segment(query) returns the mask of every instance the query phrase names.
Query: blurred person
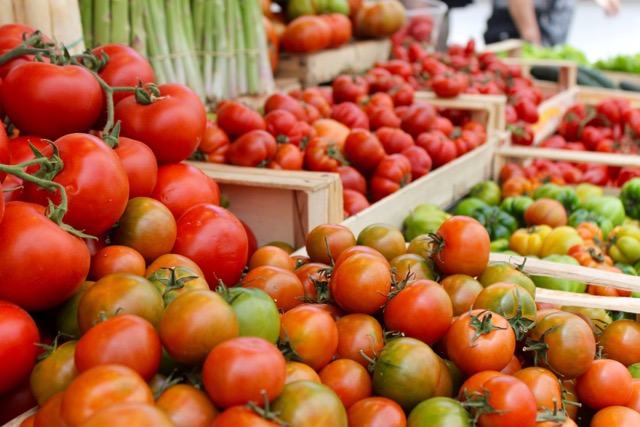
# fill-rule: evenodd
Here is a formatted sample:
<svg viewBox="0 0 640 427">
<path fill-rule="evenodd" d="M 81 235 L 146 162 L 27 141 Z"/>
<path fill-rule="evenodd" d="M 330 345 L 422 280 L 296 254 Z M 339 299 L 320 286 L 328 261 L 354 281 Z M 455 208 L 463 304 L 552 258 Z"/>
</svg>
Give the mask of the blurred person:
<svg viewBox="0 0 640 427">
<path fill-rule="evenodd" d="M 447 51 L 450 23 L 450 13 L 452 9 L 465 7 L 473 3 L 473 0 L 442 0 L 447 6 L 447 10 L 443 18 L 439 31 L 438 38 L 438 42 L 436 46 L 436 50 L 442 52 Z"/>
<path fill-rule="evenodd" d="M 536 45 L 553 46 L 565 43 L 576 5 L 578 0 L 492 0 L 492 12 L 487 22 L 487 29 L 484 35 L 485 43 L 492 43 L 508 39 L 520 39 Z M 616 15 L 619 10 L 620 0 L 594 0 L 610 16 Z"/>
</svg>

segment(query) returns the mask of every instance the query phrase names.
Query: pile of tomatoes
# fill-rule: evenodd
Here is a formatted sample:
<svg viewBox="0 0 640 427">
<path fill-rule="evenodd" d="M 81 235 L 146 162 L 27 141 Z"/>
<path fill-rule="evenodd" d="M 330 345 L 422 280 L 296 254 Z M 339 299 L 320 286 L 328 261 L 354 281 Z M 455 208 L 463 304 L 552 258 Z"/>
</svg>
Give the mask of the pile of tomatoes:
<svg viewBox="0 0 640 427">
<path fill-rule="evenodd" d="M 333 81 L 331 86 L 312 87 L 287 93 L 277 93 L 267 97 L 261 113 L 239 101 L 227 100 L 218 105 L 215 121 L 209 121 L 204 137 L 194 158 L 208 161 L 243 166 L 339 173 L 342 178 L 345 215 L 352 215 L 419 178 L 486 142 L 487 134 L 484 124 L 471 120 L 470 111 L 438 109 L 426 101 L 414 100 L 414 91 L 391 64 L 375 67 L 363 75 L 353 74 L 342 74 Z"/>
</svg>

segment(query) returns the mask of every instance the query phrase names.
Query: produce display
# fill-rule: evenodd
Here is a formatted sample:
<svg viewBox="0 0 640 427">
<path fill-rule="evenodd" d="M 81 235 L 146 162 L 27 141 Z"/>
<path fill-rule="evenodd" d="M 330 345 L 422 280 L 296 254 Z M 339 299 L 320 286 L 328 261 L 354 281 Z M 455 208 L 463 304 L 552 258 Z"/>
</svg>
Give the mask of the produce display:
<svg viewBox="0 0 640 427">
<path fill-rule="evenodd" d="M 73 54 L 54 37 L 27 24 L 0 24 L 0 270 L 0 424 L 8 427 L 55 426 L 165 427 L 310 426 L 621 427 L 640 425 L 640 330 L 637 279 L 640 267 L 640 172 L 632 168 L 539 159 L 505 163 L 495 180 L 481 180 L 457 166 L 495 152 L 497 128 L 454 98 L 463 93 L 506 95 L 506 121 L 515 145 L 530 145 L 543 96 L 530 77 L 492 54 L 476 52 L 473 41 L 441 53 L 432 52 L 433 22 L 429 16 L 407 18 L 399 1 L 334 0 L 122 2 L 80 1 L 89 50 Z M 253 173 L 261 168 L 339 174 L 346 218 L 375 203 L 406 216 L 400 225 L 376 218 L 356 233 L 348 222 L 318 224 L 305 233 L 303 248 L 278 240 L 258 245 L 255 233 L 225 202 L 224 186 L 203 172 L 205 162 L 231 165 Z M 327 84 L 268 94 L 253 108 L 234 96 L 249 90 L 263 71 L 272 78 L 278 61 L 275 48 L 265 69 L 268 38 L 272 46 L 299 53 L 335 48 L 355 38 L 391 37 L 392 57 L 361 73 L 345 71 Z M 563 116 L 556 134 L 541 142 L 540 147 L 636 155 L 640 132 L 640 112 L 625 99 L 610 97 L 596 104 L 574 104 Z M 474 182 L 448 207 L 425 200 L 399 201 L 400 189 L 436 170 L 441 186 L 447 172 Z M 526 262 L 564 268 L 568 274 L 533 273 Z M 241 90 L 227 77 L 216 81 L 211 70 L 232 73 Z M 426 102 L 425 89 L 447 100 Z M 254 50 L 260 50 L 261 62 L 251 61 Z M 145 52 L 134 45 L 146 37 Z M 620 276 L 632 284 L 614 286 Z"/>
</svg>

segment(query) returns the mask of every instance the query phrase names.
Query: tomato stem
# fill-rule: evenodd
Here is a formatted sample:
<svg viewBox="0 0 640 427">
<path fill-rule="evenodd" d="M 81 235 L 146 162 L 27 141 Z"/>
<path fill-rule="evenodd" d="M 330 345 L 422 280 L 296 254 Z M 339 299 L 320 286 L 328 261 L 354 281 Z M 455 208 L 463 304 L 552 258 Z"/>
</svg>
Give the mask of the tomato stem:
<svg viewBox="0 0 640 427">
<path fill-rule="evenodd" d="M 485 310 L 475 315 L 470 315 L 470 327 L 474 328 L 476 331 L 470 341 L 470 347 L 474 347 L 475 341 L 482 335 L 488 334 L 495 330 L 501 330 L 508 329 L 502 327 L 496 326 L 492 324 L 492 312 Z"/>
<path fill-rule="evenodd" d="M 246 406 L 252 410 L 257 414 L 264 419 L 284 427 L 288 427 L 288 423 L 285 422 L 279 419 L 280 411 L 275 412 L 270 410 L 270 403 L 266 391 L 262 389 L 261 393 L 263 397 L 263 406 L 261 407 L 253 401 L 249 401 Z"/>
</svg>

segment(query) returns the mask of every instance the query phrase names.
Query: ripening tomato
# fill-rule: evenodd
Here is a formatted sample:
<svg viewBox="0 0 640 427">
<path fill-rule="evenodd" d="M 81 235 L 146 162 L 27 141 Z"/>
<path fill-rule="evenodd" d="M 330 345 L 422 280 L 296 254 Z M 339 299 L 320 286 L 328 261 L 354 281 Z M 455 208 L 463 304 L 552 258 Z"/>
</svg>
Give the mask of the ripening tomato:
<svg viewBox="0 0 640 427">
<path fill-rule="evenodd" d="M 3 338 L 0 342 L 0 393 L 3 393 L 15 387 L 28 378 L 36 362 L 36 357 L 39 352 L 37 345 L 40 341 L 40 335 L 37 327 L 32 317 L 21 307 L 8 301 L 0 300 L 0 331 Z"/>
<path fill-rule="evenodd" d="M 381 351 L 384 346 L 384 338 L 382 326 L 376 318 L 366 314 L 354 313 L 352 314 L 347 314 L 336 321 L 336 325 L 338 329 L 338 346 L 336 350 L 336 358 L 347 358 L 360 363 L 363 367 L 368 368 L 371 362 L 367 358 L 372 359 Z"/>
<path fill-rule="evenodd" d="M 445 274 L 464 274 L 474 277 L 482 273 L 485 269 L 489 260 L 490 248 L 490 240 L 488 232 L 483 225 L 473 218 L 464 216 L 452 216 L 439 227 L 436 233 L 438 237 L 432 257 L 438 270 Z"/>
<path fill-rule="evenodd" d="M 184 163 L 179 163 L 159 166 L 157 174 L 157 182 L 150 196 L 151 197 L 163 203 L 171 212 L 176 220 L 189 208 L 201 203 L 208 203 L 216 205 L 220 205 L 220 190 L 216 181 L 207 175 L 200 169 L 192 165 Z"/>
<path fill-rule="evenodd" d="M 358 245 L 371 247 L 384 256 L 387 261 L 390 261 L 398 256 L 406 253 L 406 245 L 404 237 L 401 231 L 392 225 L 384 223 L 374 223 L 363 228 L 357 236 L 356 243 Z"/>
<path fill-rule="evenodd" d="M 603 354 L 607 354 L 607 358 L 619 361 L 626 366 L 640 362 L 640 324 L 624 318 L 613 322 L 606 326 L 599 337 L 599 343 L 602 347 Z"/>
<path fill-rule="evenodd" d="M 411 164 L 407 157 L 401 154 L 397 153 L 384 156 L 378 164 L 370 181 L 370 197 L 373 202 L 377 201 L 399 190 L 411 182 L 412 178 L 411 169 Z"/>
<path fill-rule="evenodd" d="M 135 275 L 144 276 L 146 265 L 144 257 L 136 250 L 128 246 L 116 245 L 112 245 L 99 249 L 91 259 L 91 263 L 89 277 L 92 280 L 97 280 L 111 273 L 127 272 Z"/>
<path fill-rule="evenodd" d="M 179 296 L 167 306 L 162 316 L 158 330 L 163 347 L 172 358 L 179 362 L 190 365 L 197 365 L 203 363 L 211 350 L 217 345 L 239 335 L 239 323 L 234 311 L 230 306 L 219 294 L 209 290 L 192 290 Z"/>
<path fill-rule="evenodd" d="M 171 252 L 186 256 L 198 264 L 204 274 L 205 279 L 211 286 L 220 280 L 227 285 L 236 285 L 246 265 L 248 254 L 248 241 L 247 234 L 240 220 L 232 213 L 226 209 L 216 205 L 206 203 L 191 207 L 177 220 L 177 237 Z"/>
<path fill-rule="evenodd" d="M 159 337 L 153 325 L 145 319 L 139 316 L 128 314 L 120 314 L 98 323 L 89 329 L 78 341 L 75 351 L 74 359 L 78 372 L 83 372 L 95 366 L 106 364 L 119 364 L 132 368 L 148 382 L 159 370 L 162 354 L 162 348 Z"/>
<path fill-rule="evenodd" d="M 256 111 L 238 101 L 227 101 L 218 109 L 216 118 L 217 124 L 225 133 L 231 141 L 233 141 L 244 134 L 253 130 L 266 130 L 264 118 Z"/>
<path fill-rule="evenodd" d="M 71 382 L 63 394 L 61 403 L 60 412 L 63 420 L 71 427 L 79 426 L 100 410 L 107 407 L 118 403 L 131 402 L 153 404 L 155 399 L 149 387 L 142 377 L 130 368 L 120 365 L 108 364 L 94 367 L 82 373 Z"/>
<path fill-rule="evenodd" d="M 39 205 L 18 201 L 5 203 L 4 219 L 0 223 L 0 269 L 3 273 L 3 279 L 0 283 L 0 298 L 13 302 L 28 310 L 42 310 L 51 308 L 63 302 L 77 290 L 85 279 L 89 271 L 90 256 L 88 248 L 80 238 L 73 236 L 45 216 L 45 208 Z M 64 254 L 64 256 L 53 256 L 56 254 Z"/>
<path fill-rule="evenodd" d="M 299 121 L 306 121 L 307 117 L 304 107 L 300 101 L 285 93 L 275 93 L 268 96 L 263 105 L 265 116 L 274 111 L 281 110 L 289 112 Z"/>
<path fill-rule="evenodd" d="M 257 413 L 254 409 L 246 405 L 242 405 L 229 408 L 223 411 L 215 418 L 211 427 L 278 427 L 283 424 L 270 421 Z"/>
<path fill-rule="evenodd" d="M 104 95 L 99 83 L 89 70 L 81 66 L 67 65 L 55 65 L 47 62 L 33 61 L 12 69 L 2 81 L 2 102 L 6 114 L 22 134 L 39 136 L 47 139 L 54 140 L 71 133 L 88 132 L 98 118 L 102 110 Z M 71 102 L 80 92 L 82 96 L 82 102 Z"/>
<path fill-rule="evenodd" d="M 576 378 L 576 389 L 579 398 L 582 403 L 593 409 L 600 409 L 611 406 L 624 406 L 631 398 L 633 386 L 631 373 L 624 365 L 617 361 L 609 359 L 596 359 L 585 372 Z"/>
<path fill-rule="evenodd" d="M 206 391 L 216 406 L 220 408 L 227 408 L 238 405 L 245 405 L 251 401 L 258 404 L 275 399 L 281 392 L 285 384 L 286 372 L 286 361 L 279 349 L 273 344 L 261 338 L 253 337 L 237 337 L 216 345 L 208 354 L 204 363 L 202 373 L 203 383 Z"/>
<path fill-rule="evenodd" d="M 264 265 L 250 270 L 242 279 L 241 286 L 249 288 L 257 288 L 266 292 L 274 301 L 279 309 L 285 312 L 303 303 L 304 290 L 300 280 L 293 271 L 274 266 Z"/>
<path fill-rule="evenodd" d="M 74 359 L 75 350 L 77 345 L 77 340 L 71 340 L 55 346 L 46 356 L 46 357 L 37 363 L 31 372 L 30 379 L 31 390 L 38 404 L 42 405 L 48 400 L 56 394 L 63 392 L 78 374 Z"/>
<path fill-rule="evenodd" d="M 348 421 L 348 426 L 353 427 L 406 427 L 406 416 L 403 410 L 397 403 L 390 399 L 382 397 L 369 397 L 360 400 L 352 405 L 347 411 Z"/>
<path fill-rule="evenodd" d="M 524 219 L 528 225 L 548 225 L 553 228 L 566 225 L 568 222 L 568 218 L 566 210 L 562 203 L 554 199 L 546 198 L 541 198 L 535 201 L 524 211 Z"/>
<path fill-rule="evenodd" d="M 311 381 L 303 380 L 286 384 L 281 394 L 271 405 L 271 409 L 279 413 L 278 418 L 291 426 L 320 426 L 347 427 L 347 416 L 344 406 L 336 394 L 328 386 Z"/>
<path fill-rule="evenodd" d="M 126 208 L 129 194 L 129 184 L 127 174 L 118 156 L 106 143 L 93 135 L 76 133 L 65 135 L 54 141 L 64 166 L 61 172 L 52 179 L 66 189 L 68 201 L 68 210 L 64 217 L 65 223 L 90 235 L 97 236 L 109 230 L 118 220 Z M 31 183 L 26 183 L 23 192 L 25 200 L 47 206 L 50 200 L 57 205 L 62 200 L 59 192 L 52 194 Z M 53 144 L 41 150 L 45 156 L 51 156 L 53 152 Z M 33 166 L 27 169 L 28 174 L 40 170 L 40 166 Z"/>
<path fill-rule="evenodd" d="M 458 316 L 466 312 L 470 311 L 477 296 L 484 288 L 481 283 L 474 278 L 470 276 L 462 274 L 454 274 L 444 278 L 440 282 L 440 284 L 445 290 L 448 293 L 452 303 L 453 313 L 454 316 Z"/>
<path fill-rule="evenodd" d="M 272 159 L 275 154 L 277 147 L 276 139 L 271 134 L 264 130 L 253 130 L 243 134 L 231 143 L 226 154 L 227 161 L 231 164 L 239 166 L 260 167 L 265 167 Z"/>
<path fill-rule="evenodd" d="M 165 389 L 156 400 L 155 406 L 167 414 L 176 427 L 210 427 L 213 421 L 219 413 L 217 408 L 213 404 L 205 392 L 189 384 L 175 384 Z"/>
<path fill-rule="evenodd" d="M 612 406 L 600 410 L 592 417 L 590 427 L 607 427 L 611 426 L 622 427 L 634 427 L 640 424 L 640 414 L 634 410 L 623 406 Z"/>
<path fill-rule="evenodd" d="M 367 369 L 357 362 L 349 359 L 338 359 L 333 361 L 320 370 L 319 374 L 322 384 L 326 385 L 334 391 L 338 396 L 347 410 L 355 403 L 360 400 L 371 396 L 372 390 L 372 381 L 369 373 Z"/>
<path fill-rule="evenodd" d="M 306 237 L 305 246 L 306 251 L 312 261 L 327 264 L 332 264 L 345 249 L 356 245 L 356 238 L 352 231 L 346 227 L 340 224 L 320 224 L 312 229 Z"/>
<path fill-rule="evenodd" d="M 561 409 L 563 405 L 563 393 L 561 384 L 559 378 L 550 370 L 540 367 L 530 366 L 515 372 L 513 376 L 524 382 L 533 394 L 536 400 L 537 407 L 540 411 L 545 408 L 552 412 L 557 408 Z"/>
<path fill-rule="evenodd" d="M 131 95 L 118 102 L 115 108 L 115 120 L 121 120 L 121 135 L 135 139 L 145 143 L 152 149 L 160 165 L 165 164 L 178 163 L 186 159 L 195 152 L 201 141 L 205 131 L 207 118 L 204 106 L 198 95 L 187 86 L 175 83 L 170 83 L 157 86 L 161 96 L 152 96 L 148 104 L 139 103 L 135 96 Z"/>
<path fill-rule="evenodd" d="M 282 49 L 290 52 L 299 53 L 309 53 L 328 48 L 331 42 L 331 28 L 323 19 L 318 16 L 312 15 L 303 15 L 288 23 L 284 32 L 280 40 Z"/>
</svg>

